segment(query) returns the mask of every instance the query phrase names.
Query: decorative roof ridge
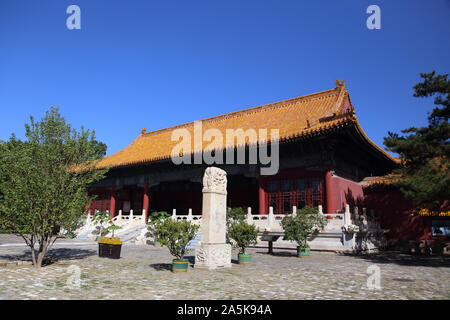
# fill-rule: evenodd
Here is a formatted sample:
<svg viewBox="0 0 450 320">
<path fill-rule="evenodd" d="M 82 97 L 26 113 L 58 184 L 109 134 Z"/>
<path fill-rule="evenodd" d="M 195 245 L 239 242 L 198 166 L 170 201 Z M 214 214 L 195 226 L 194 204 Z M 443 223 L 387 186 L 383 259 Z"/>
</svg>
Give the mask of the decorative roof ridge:
<svg viewBox="0 0 450 320">
<path fill-rule="evenodd" d="M 343 108 L 345 100 L 344 99 L 345 95 L 347 92 L 346 88 L 345 81 L 346 80 L 342 79 L 340 84 L 339 80 L 335 80 L 336 88 L 337 89 L 341 90 L 340 91 L 336 102 L 334 108 L 335 112 L 337 113 Z"/>
<path fill-rule="evenodd" d="M 336 94 L 336 90 L 342 90 L 338 87 L 326 90 L 302 96 L 291 98 L 257 106 L 252 107 L 220 115 L 206 118 L 199 121 L 206 122 L 212 122 L 221 120 L 233 117 L 236 117 L 240 115 L 263 111 L 285 106 L 285 105 L 294 101 L 307 101 L 316 99 L 324 97 L 330 95 Z M 193 125 L 195 121 L 191 121 L 186 123 L 165 128 L 164 128 L 149 132 L 142 130 L 140 136 L 148 136 L 160 133 L 166 131 L 170 131 L 175 129 L 179 129 L 189 127 Z"/>
<path fill-rule="evenodd" d="M 339 90 L 338 97 L 332 109 L 327 113 L 320 118 L 319 121 L 320 122 L 328 121 L 333 119 L 342 112 L 343 107 L 344 109 L 345 103 L 345 97 L 349 97 L 349 93 L 346 89 L 345 81 L 343 78 L 340 83 L 339 79 L 335 81 L 336 86 L 335 90 Z M 351 105 L 351 106 L 354 111 L 353 105 Z"/>
</svg>

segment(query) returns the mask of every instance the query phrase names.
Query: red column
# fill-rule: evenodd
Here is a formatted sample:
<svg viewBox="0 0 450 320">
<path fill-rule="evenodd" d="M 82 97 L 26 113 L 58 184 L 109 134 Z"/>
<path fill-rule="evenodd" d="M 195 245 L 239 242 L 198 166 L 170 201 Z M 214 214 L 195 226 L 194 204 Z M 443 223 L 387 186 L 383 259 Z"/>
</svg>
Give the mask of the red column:
<svg viewBox="0 0 450 320">
<path fill-rule="evenodd" d="M 327 212 L 325 213 L 335 213 L 336 208 L 334 207 L 333 200 L 333 192 L 332 179 L 332 175 L 331 170 L 327 170 L 325 176 L 325 182 L 326 202 L 326 208 Z"/>
<path fill-rule="evenodd" d="M 115 215 L 116 198 L 115 189 L 113 186 L 112 188 L 110 200 L 110 207 L 109 209 L 110 215 L 113 219 Z"/>
<path fill-rule="evenodd" d="M 267 214 L 266 207 L 266 194 L 264 188 L 264 181 L 262 176 L 260 174 L 259 178 L 258 183 L 259 181 L 259 214 Z"/>
<path fill-rule="evenodd" d="M 148 183 L 146 183 L 144 189 L 143 204 L 143 208 L 145 211 L 145 222 L 147 223 L 148 216 L 149 204 L 149 192 Z"/>
</svg>

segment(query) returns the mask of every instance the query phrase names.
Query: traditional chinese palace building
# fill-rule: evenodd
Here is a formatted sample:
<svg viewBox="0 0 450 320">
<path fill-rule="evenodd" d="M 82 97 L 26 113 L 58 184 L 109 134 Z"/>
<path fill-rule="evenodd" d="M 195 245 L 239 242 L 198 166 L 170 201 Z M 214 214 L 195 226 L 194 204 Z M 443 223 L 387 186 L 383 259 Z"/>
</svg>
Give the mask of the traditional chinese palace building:
<svg viewBox="0 0 450 320">
<path fill-rule="evenodd" d="M 387 239 L 402 240 L 450 241 L 450 212 L 442 212 L 437 216 L 421 212 L 411 215 L 416 209 L 391 183 L 396 176 L 390 174 L 399 163 L 367 137 L 359 123 L 345 83 L 337 81 L 333 89 L 255 107 L 202 120 L 202 133 L 210 129 L 216 129 L 225 137 L 227 129 L 279 130 L 279 171 L 273 175 L 262 175 L 261 168 L 265 166 L 260 164 L 211 164 L 227 171 L 227 206 L 232 207 L 252 207 L 252 213 L 267 214 L 271 206 L 275 213 L 290 213 L 293 206 L 300 208 L 306 205 L 314 206 L 322 205 L 325 213 L 343 212 L 345 205 L 363 207 L 375 211 L 383 228 L 390 230 Z M 179 142 L 171 137 L 176 129 L 185 129 L 193 135 L 196 122 L 192 122 L 152 132 L 145 130 L 126 148 L 101 160 L 99 167 L 110 167 L 107 177 L 91 186 L 90 193 L 97 196 L 90 206 L 90 212 L 109 210 L 112 215 L 117 215 L 120 211 L 126 216 L 132 209 L 134 215 L 156 211 L 172 212 L 175 208 L 178 214 L 187 214 L 190 208 L 194 214 L 201 214 L 202 202 L 202 178 L 207 164 L 173 164 L 170 154 Z M 258 143 L 264 142 L 259 135 L 256 140 L 246 136 L 244 141 L 226 140 L 215 151 L 244 149 L 248 161 L 249 148 Z M 200 147 L 192 142 L 192 159 L 210 145 L 204 142 Z"/>
<path fill-rule="evenodd" d="M 274 175 L 261 175 L 261 164 L 212 164 L 227 171 L 228 187 L 227 205 L 231 207 L 251 207 L 253 213 L 267 214 L 271 205 L 275 213 L 292 212 L 292 206 L 321 205 L 327 213 L 341 212 L 347 203 L 358 201 L 364 195 L 362 182 L 365 177 L 386 175 L 396 166 L 395 160 L 367 137 L 359 123 L 345 83 L 337 80 L 335 88 L 320 92 L 255 107 L 202 120 L 203 131 L 214 127 L 225 135 L 226 129 L 279 129 L 279 172 Z M 170 139 L 174 130 L 183 128 L 193 133 L 194 122 L 151 132 L 143 131 L 128 147 L 102 159 L 99 165 L 111 168 L 105 179 L 93 185 L 90 191 L 98 197 L 91 204 L 91 212 L 98 210 L 107 210 L 115 216 L 120 209 L 125 216 L 132 210 L 135 215 L 144 212 L 177 210 L 177 214 L 187 214 L 191 207 L 193 214 L 201 214 L 202 202 L 202 177 L 207 164 L 174 164 L 171 159 L 171 150 L 179 143 Z M 245 144 L 238 145 L 237 141 L 223 143 L 223 148 L 249 148 L 254 141 L 246 140 Z"/>
</svg>

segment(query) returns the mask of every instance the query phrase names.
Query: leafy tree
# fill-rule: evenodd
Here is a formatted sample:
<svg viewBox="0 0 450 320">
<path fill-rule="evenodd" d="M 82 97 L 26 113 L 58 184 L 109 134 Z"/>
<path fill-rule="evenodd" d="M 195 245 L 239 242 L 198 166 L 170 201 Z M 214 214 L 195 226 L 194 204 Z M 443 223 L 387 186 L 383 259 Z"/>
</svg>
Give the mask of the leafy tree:
<svg viewBox="0 0 450 320">
<path fill-rule="evenodd" d="M 174 256 L 179 259 L 183 259 L 185 254 L 187 244 L 195 238 L 197 231 L 198 233 L 199 226 L 193 224 L 189 221 L 185 220 L 175 221 L 170 218 L 166 218 L 158 221 L 158 223 L 154 225 L 155 231 L 155 236 L 157 241 L 160 241 L 160 243 L 168 248 L 170 253 Z"/>
<path fill-rule="evenodd" d="M 326 218 L 318 213 L 318 209 L 311 207 L 307 206 L 303 208 L 298 210 L 296 216 L 288 216 L 284 217 L 281 223 L 285 233 L 285 239 L 291 241 L 295 241 L 299 247 L 308 247 L 307 238 L 311 236 L 320 231 L 320 229 L 324 228 L 327 222 Z"/>
<path fill-rule="evenodd" d="M 235 222 L 239 221 L 243 221 L 245 220 L 247 216 L 247 212 L 245 208 L 243 207 L 234 207 L 236 208 L 227 207 L 227 213 L 226 217 L 227 219 L 227 223 L 231 224 L 234 220 Z"/>
<path fill-rule="evenodd" d="M 107 145 L 102 142 L 95 140 L 91 142 L 95 151 L 94 153 L 96 158 L 101 159 L 99 158 L 103 158 L 106 154 L 107 149 Z"/>
<path fill-rule="evenodd" d="M 149 231 L 148 235 L 153 237 L 154 239 L 155 237 L 155 228 L 156 224 L 157 224 L 165 219 L 170 217 L 170 214 L 165 211 L 161 211 L 159 212 L 153 211 L 155 212 L 151 212 L 148 217 L 147 230 Z"/>
<path fill-rule="evenodd" d="M 148 221 L 147 225 L 149 226 L 153 226 L 161 220 L 170 217 L 170 214 L 165 211 L 159 211 L 161 212 L 153 211 L 155 212 L 151 212 L 148 217 Z"/>
<path fill-rule="evenodd" d="M 32 263 L 36 267 L 41 267 L 44 258 L 53 243 L 62 236 L 58 235 L 59 230 L 63 229 L 68 232 L 72 232 L 81 226 L 87 203 L 92 200 L 88 195 L 88 185 L 103 178 L 108 169 L 97 169 L 96 165 L 99 158 L 98 144 L 95 140 L 95 133 L 81 128 L 80 133 L 73 129 L 60 114 L 58 109 L 52 107 L 40 121 L 36 122 L 30 116 L 30 124 L 25 125 L 25 141 L 17 140 L 13 134 L 9 141 L 0 143 L 0 192 L 3 196 L 0 200 L 0 225 L 5 229 L 22 237 L 31 250 Z"/>
<path fill-rule="evenodd" d="M 399 175 L 399 180 L 394 183 L 403 193 L 409 199 L 420 209 L 427 209 L 433 212 L 448 210 L 450 195 L 450 177 L 449 152 L 450 127 L 448 122 L 450 111 L 449 103 L 450 85 L 447 74 L 439 75 L 434 71 L 430 73 L 420 73 L 424 81 L 415 85 L 414 97 L 435 97 L 434 102 L 436 106 L 428 117 L 428 126 L 419 128 L 411 127 L 401 131 L 404 135 L 390 132 L 384 139 L 384 143 L 388 150 L 399 154 L 402 162 L 402 167 L 394 171 Z"/>
<path fill-rule="evenodd" d="M 246 222 L 242 220 L 243 221 L 235 222 L 231 223 L 228 229 L 228 235 L 231 239 L 235 240 L 237 245 L 241 249 L 238 251 L 242 254 L 246 254 L 245 253 L 246 248 L 253 244 L 257 243 L 258 228 L 254 225 L 251 225 Z"/>
<path fill-rule="evenodd" d="M 233 222 L 238 222 L 245 221 L 247 215 L 246 210 L 244 207 L 238 207 L 230 208 L 232 207 L 227 207 L 226 220 L 226 229 L 227 227 L 226 238 L 227 242 L 230 242 L 230 236 L 228 230 Z"/>
</svg>

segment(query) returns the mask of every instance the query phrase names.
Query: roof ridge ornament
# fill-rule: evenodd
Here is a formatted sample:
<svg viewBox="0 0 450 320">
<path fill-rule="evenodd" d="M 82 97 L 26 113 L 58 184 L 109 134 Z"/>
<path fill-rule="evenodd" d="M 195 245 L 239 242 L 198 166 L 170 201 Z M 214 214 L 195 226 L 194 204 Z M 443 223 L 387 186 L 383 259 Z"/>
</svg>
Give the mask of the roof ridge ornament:
<svg viewBox="0 0 450 320">
<path fill-rule="evenodd" d="M 341 86 L 344 90 L 346 88 L 345 81 L 344 77 L 341 81 L 340 83 L 339 79 L 335 80 L 336 89 L 337 88 L 341 88 Z"/>
<path fill-rule="evenodd" d="M 141 135 L 145 134 L 146 132 L 146 128 L 143 128 L 141 131 Z"/>
</svg>

